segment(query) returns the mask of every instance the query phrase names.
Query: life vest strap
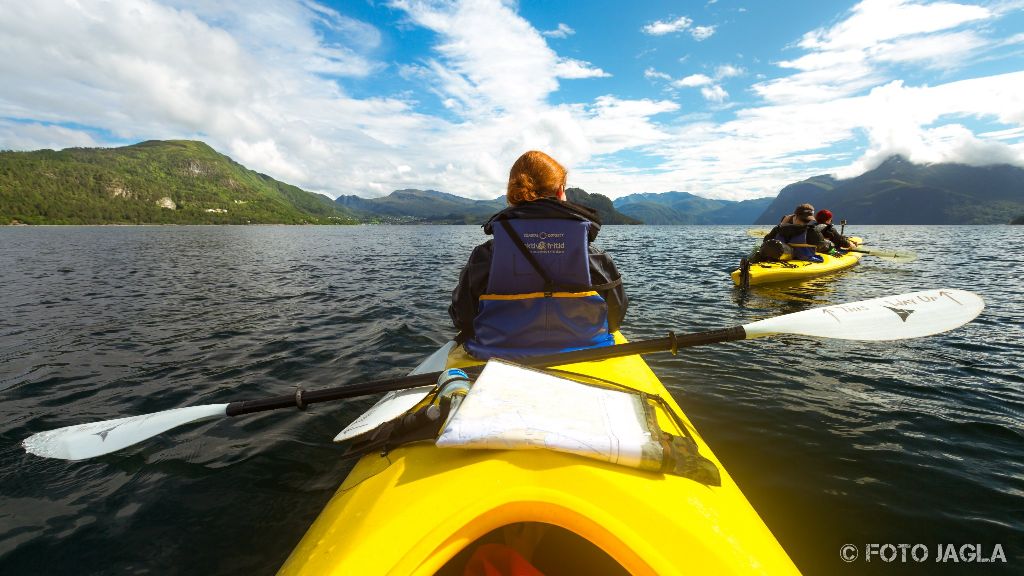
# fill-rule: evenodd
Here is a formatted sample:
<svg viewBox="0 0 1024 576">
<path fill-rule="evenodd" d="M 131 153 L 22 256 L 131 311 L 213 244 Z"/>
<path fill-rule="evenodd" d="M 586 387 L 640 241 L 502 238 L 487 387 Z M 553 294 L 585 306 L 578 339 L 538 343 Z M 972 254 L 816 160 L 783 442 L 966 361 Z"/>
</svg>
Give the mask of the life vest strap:
<svg viewBox="0 0 1024 576">
<path fill-rule="evenodd" d="M 513 243 L 544 281 L 544 294 L 548 295 L 554 292 L 554 283 L 552 279 L 529 249 L 527 247 L 506 218 L 499 221 Z"/>
<path fill-rule="evenodd" d="M 581 292 L 564 291 L 560 292 L 538 292 L 522 294 L 484 294 L 480 296 L 479 300 L 521 300 L 544 297 L 565 298 L 575 298 L 599 295 L 597 291 L 587 291 Z"/>
</svg>

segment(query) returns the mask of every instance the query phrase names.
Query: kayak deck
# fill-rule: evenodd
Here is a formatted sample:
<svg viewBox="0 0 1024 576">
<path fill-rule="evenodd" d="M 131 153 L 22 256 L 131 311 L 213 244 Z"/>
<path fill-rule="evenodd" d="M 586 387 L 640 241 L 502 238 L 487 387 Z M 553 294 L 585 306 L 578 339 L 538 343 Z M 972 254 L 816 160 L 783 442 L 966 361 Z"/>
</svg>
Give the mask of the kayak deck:
<svg viewBox="0 0 1024 576">
<path fill-rule="evenodd" d="M 657 418 L 664 431 L 692 436 L 701 455 L 713 462 L 721 474 L 721 486 L 709 486 L 688 478 L 640 470 L 547 450 L 494 450 L 439 448 L 429 441 L 400 446 L 386 455 L 369 454 L 362 457 L 281 569 L 280 574 L 410 574 L 461 573 L 458 563 L 472 543 L 507 526 L 521 526 L 525 523 L 559 527 L 541 531 L 544 538 L 565 537 L 567 531 L 601 551 L 589 560 L 599 563 L 602 553 L 630 574 L 797 574 L 794 565 L 644 360 L 636 356 L 558 367 L 563 371 L 619 383 L 663 398 L 676 417 L 659 408 Z M 577 569 L 588 564 L 564 551 L 562 560 Z M 472 359 L 452 353 L 448 365 L 465 365 Z M 616 332 L 617 344 L 625 340 Z"/>
</svg>

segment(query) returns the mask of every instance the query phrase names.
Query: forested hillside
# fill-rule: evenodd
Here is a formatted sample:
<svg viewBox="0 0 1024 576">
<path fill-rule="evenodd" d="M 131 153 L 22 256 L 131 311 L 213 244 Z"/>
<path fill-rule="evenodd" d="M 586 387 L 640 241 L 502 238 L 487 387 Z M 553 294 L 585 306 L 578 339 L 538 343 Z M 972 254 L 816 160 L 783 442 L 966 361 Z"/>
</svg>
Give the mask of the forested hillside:
<svg viewBox="0 0 1024 576">
<path fill-rule="evenodd" d="M 199 141 L 147 141 L 135 145 L 117 148 L 73 148 L 60 151 L 0 152 L 0 223 L 59 224 L 157 224 L 354 223 L 352 214 L 325 196 L 308 192 L 246 168 Z"/>
</svg>

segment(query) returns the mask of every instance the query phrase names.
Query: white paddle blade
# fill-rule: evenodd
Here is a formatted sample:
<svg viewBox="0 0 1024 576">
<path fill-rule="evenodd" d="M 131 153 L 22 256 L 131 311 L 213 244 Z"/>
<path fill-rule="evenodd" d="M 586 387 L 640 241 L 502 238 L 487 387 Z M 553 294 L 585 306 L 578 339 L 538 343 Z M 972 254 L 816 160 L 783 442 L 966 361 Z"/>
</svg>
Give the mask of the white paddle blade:
<svg viewBox="0 0 1024 576">
<path fill-rule="evenodd" d="M 388 392 L 366 412 L 353 421 L 334 438 L 334 442 L 340 443 L 375 429 L 403 415 L 421 401 L 434 389 L 436 385 L 430 385 L 407 389 Z M 425 359 L 409 373 L 412 375 L 444 371 L 450 352 L 456 345 L 456 341 L 449 341 Z"/>
<path fill-rule="evenodd" d="M 110 453 L 132 445 L 181 425 L 205 419 L 226 416 L 226 404 L 216 404 L 180 408 L 149 414 L 77 425 L 37 433 L 24 440 L 23 445 L 27 452 L 38 456 L 68 460 L 81 460 Z"/>
<path fill-rule="evenodd" d="M 747 236 L 758 238 L 762 238 L 767 235 L 771 230 L 766 228 L 764 229 L 747 229 Z"/>
<path fill-rule="evenodd" d="M 784 333 L 827 338 L 872 341 L 884 341 L 914 338 L 946 332 L 969 322 L 979 315 L 984 308 L 983 298 L 971 292 L 957 289 L 936 289 L 812 309 L 767 319 L 742 326 L 748 339 Z"/>
</svg>

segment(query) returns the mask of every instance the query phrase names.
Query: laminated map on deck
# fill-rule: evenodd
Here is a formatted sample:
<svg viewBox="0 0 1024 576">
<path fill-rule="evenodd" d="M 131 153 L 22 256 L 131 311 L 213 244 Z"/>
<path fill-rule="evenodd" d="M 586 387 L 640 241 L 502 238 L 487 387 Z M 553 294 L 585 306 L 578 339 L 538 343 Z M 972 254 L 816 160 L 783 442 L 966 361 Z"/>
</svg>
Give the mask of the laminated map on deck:
<svg viewBox="0 0 1024 576">
<path fill-rule="evenodd" d="M 476 448 L 509 450 L 544 449 L 575 454 L 635 468 L 660 469 L 662 462 L 660 431 L 650 429 L 645 401 L 639 394 L 593 386 L 499 360 L 490 360 L 455 414 L 449 421 L 436 442 L 439 447 Z"/>
</svg>

